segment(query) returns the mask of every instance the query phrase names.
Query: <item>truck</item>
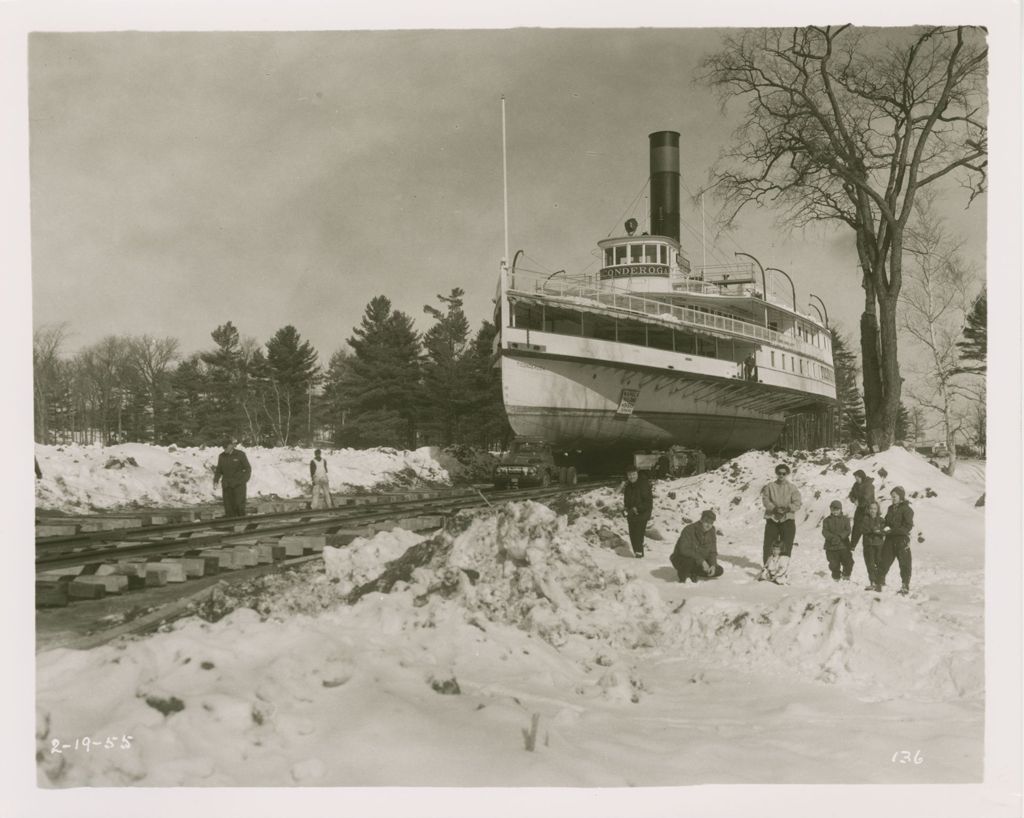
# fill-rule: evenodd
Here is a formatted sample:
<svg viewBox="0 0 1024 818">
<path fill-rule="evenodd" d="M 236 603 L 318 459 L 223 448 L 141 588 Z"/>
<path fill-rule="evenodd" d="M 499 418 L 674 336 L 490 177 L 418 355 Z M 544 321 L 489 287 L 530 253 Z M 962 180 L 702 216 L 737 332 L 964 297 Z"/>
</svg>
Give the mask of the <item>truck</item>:
<svg viewBox="0 0 1024 818">
<path fill-rule="evenodd" d="M 550 443 L 538 437 L 520 437 L 513 440 L 508 451 L 493 470 L 493 483 L 496 488 L 514 488 L 529 486 L 547 486 L 556 482 L 568 485 L 574 485 L 578 477 L 575 467 L 556 464 L 555 453 Z"/>
<path fill-rule="evenodd" d="M 707 459 L 702 451 L 679 446 L 673 446 L 666 450 L 647 451 L 633 453 L 633 463 L 640 472 L 644 472 L 654 478 L 679 477 L 701 474 L 707 469 Z"/>
<path fill-rule="evenodd" d="M 539 437 L 517 437 L 512 442 L 508 451 L 493 471 L 493 483 L 496 488 L 515 488 L 529 486 L 547 486 L 552 484 L 575 485 L 581 472 L 579 467 L 587 462 L 578 452 L 556 450 L 551 443 Z M 700 474 L 706 470 L 707 461 L 702 451 L 673 445 L 670 449 L 633 452 L 626 461 L 636 466 L 638 470 L 653 478 L 679 477 Z M 591 456 L 587 474 L 616 473 L 621 474 L 623 460 L 617 456 L 603 459 Z"/>
</svg>

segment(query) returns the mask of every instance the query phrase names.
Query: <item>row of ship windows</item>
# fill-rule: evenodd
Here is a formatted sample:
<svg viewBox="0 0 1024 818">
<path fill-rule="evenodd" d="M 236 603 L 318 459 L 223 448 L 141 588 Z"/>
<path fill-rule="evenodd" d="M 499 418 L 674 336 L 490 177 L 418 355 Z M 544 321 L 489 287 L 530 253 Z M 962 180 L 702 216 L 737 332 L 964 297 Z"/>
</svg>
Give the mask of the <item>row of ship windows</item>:
<svg viewBox="0 0 1024 818">
<path fill-rule="evenodd" d="M 780 360 L 780 365 L 776 364 L 777 353 L 770 350 L 770 366 L 784 371 L 788 370 L 795 373 L 799 370 L 799 374 L 818 378 L 830 383 L 834 383 L 834 376 L 833 369 L 814 361 L 807 361 L 792 354 L 778 353 Z"/>
<path fill-rule="evenodd" d="M 750 346 L 696 335 L 682 331 L 674 331 L 629 320 L 612 320 L 594 317 L 586 321 L 583 314 L 567 310 L 538 308 L 525 303 L 517 303 L 513 311 L 512 326 L 520 328 L 634 344 L 660 349 L 737 362 L 742 362 L 750 350 Z M 834 383 L 834 374 L 831 367 L 787 353 L 770 350 L 768 361 L 759 355 L 760 363 L 773 369 L 792 372 Z M 700 311 L 730 317 L 725 313 L 700 307 Z"/>
<path fill-rule="evenodd" d="M 669 264 L 671 257 L 671 248 L 666 245 L 654 243 L 637 244 L 621 245 L 604 249 L 605 266 L 610 266 L 631 263 L 648 263 Z"/>
</svg>

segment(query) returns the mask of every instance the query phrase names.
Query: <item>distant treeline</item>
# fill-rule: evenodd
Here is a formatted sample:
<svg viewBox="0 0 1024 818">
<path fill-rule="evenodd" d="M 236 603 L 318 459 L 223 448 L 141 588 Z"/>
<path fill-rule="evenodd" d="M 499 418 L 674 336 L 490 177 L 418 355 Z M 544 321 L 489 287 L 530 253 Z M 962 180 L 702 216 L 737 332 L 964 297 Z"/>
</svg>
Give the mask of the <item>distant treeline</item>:
<svg viewBox="0 0 1024 818">
<path fill-rule="evenodd" d="M 211 331 L 212 347 L 184 357 L 177 339 L 169 337 L 110 335 L 72 355 L 65 355 L 66 325 L 37 328 L 34 337 L 35 438 L 37 442 L 111 443 L 132 441 L 184 445 L 218 445 L 229 434 L 250 445 L 285 446 L 324 440 L 341 446 L 413 448 L 417 446 L 462 444 L 483 447 L 503 444 L 511 436 L 501 399 L 500 374 L 492 365 L 493 325 L 485 321 L 473 336 L 463 310 L 463 290 L 455 288 L 448 296 L 438 296 L 441 306 L 423 308 L 435 321 L 422 335 L 416 331 L 409 315 L 393 309 L 389 299 L 381 295 L 371 300 L 345 346 L 334 352 L 324 372 L 318 353 L 293 326 L 284 326 L 263 344 L 242 336 L 230 320 Z"/>
</svg>

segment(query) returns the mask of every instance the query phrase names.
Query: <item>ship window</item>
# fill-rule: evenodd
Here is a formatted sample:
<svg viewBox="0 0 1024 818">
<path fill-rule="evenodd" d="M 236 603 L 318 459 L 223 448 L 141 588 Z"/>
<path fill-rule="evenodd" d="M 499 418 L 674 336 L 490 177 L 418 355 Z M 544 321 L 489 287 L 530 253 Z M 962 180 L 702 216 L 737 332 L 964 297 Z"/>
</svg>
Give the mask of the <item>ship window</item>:
<svg viewBox="0 0 1024 818">
<path fill-rule="evenodd" d="M 632 263 L 638 263 L 641 261 L 641 257 L 642 245 L 635 244 L 637 245 L 630 245 L 630 259 Z"/>
<path fill-rule="evenodd" d="M 771 350 L 770 355 L 771 367 L 775 368 L 776 364 L 775 357 L 775 352 Z"/>
<path fill-rule="evenodd" d="M 617 265 L 625 263 L 626 257 L 626 245 L 621 245 L 614 248 L 615 254 L 615 264 Z"/>
<path fill-rule="evenodd" d="M 803 359 L 800 359 L 799 363 L 800 367 L 800 373 L 804 375 L 804 363 Z"/>
<path fill-rule="evenodd" d="M 605 257 L 605 266 L 611 266 L 613 262 L 613 252 L 611 248 L 607 248 L 604 253 Z"/>
<path fill-rule="evenodd" d="M 644 245 L 644 260 L 648 263 L 657 263 L 657 246 L 652 244 Z"/>
</svg>

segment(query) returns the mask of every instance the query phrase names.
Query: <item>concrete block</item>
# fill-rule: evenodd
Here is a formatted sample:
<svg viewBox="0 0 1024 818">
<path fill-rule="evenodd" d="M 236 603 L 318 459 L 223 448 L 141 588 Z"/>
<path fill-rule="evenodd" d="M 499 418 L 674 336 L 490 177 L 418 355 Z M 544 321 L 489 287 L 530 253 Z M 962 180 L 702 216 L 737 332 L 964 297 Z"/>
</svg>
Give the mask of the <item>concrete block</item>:
<svg viewBox="0 0 1024 818">
<path fill-rule="evenodd" d="M 117 574 L 109 574 L 107 575 L 96 575 L 80 577 L 75 581 L 78 583 L 92 583 L 97 584 L 103 587 L 106 594 L 117 594 L 128 588 L 128 576 Z"/>
<path fill-rule="evenodd" d="M 122 560 L 117 563 L 117 568 L 118 572 L 128 576 L 140 577 L 144 578 L 146 574 L 146 562 L 139 560 Z"/>
<path fill-rule="evenodd" d="M 282 537 L 279 542 L 279 546 L 285 549 L 285 557 L 293 557 L 302 556 L 304 552 L 304 546 L 301 538 L 295 537 Z"/>
<path fill-rule="evenodd" d="M 50 581 L 55 582 L 67 577 L 73 578 L 82 572 L 82 566 L 74 566 L 70 567 L 37 573 L 36 576 L 37 581 Z"/>
<path fill-rule="evenodd" d="M 140 517 L 123 518 L 106 518 L 97 520 L 99 530 L 116 530 L 142 527 L 144 520 Z"/>
<path fill-rule="evenodd" d="M 299 556 L 307 552 L 312 553 L 321 552 L 327 541 L 326 535 L 293 535 L 280 538 L 280 542 L 288 551 L 288 556 Z M 302 549 L 295 554 L 295 548 Z"/>
<path fill-rule="evenodd" d="M 182 557 L 181 563 L 185 571 L 186 576 L 190 578 L 196 578 L 204 576 L 207 564 L 207 560 L 202 557 Z"/>
<path fill-rule="evenodd" d="M 72 536 L 80 532 L 80 524 L 64 523 L 59 524 L 53 523 L 46 523 L 44 524 L 37 524 L 35 530 L 35 536 L 38 538 L 62 536 Z"/>
<path fill-rule="evenodd" d="M 167 582 L 185 582 L 187 577 L 185 569 L 179 558 L 164 558 L 156 563 L 147 563 L 148 566 L 156 565 L 167 569 L 168 573 L 167 578 Z"/>
<path fill-rule="evenodd" d="M 271 563 L 275 561 L 274 552 L 275 545 L 271 543 L 259 543 L 255 546 L 257 551 L 257 559 L 258 563 L 263 564 Z"/>
<path fill-rule="evenodd" d="M 65 607 L 68 603 L 68 597 L 67 588 L 55 582 L 37 582 L 35 592 L 37 607 Z"/>
<path fill-rule="evenodd" d="M 423 515 L 415 517 L 403 518 L 398 520 L 398 526 L 409 531 L 420 531 L 435 530 L 444 527 L 445 518 L 440 515 Z"/>
<path fill-rule="evenodd" d="M 76 578 L 71 582 L 67 584 L 67 592 L 69 597 L 75 599 L 99 599 L 104 597 L 106 592 L 102 582 L 96 582 L 94 578 Z"/>
<path fill-rule="evenodd" d="M 256 546 L 236 545 L 233 550 L 237 562 L 240 563 L 240 567 L 248 567 L 255 566 L 258 562 L 258 552 Z"/>
<path fill-rule="evenodd" d="M 200 552 L 200 556 L 206 563 L 206 574 L 215 573 L 220 570 L 231 570 L 235 567 L 234 562 L 233 555 L 223 549 L 208 549 Z"/>
<path fill-rule="evenodd" d="M 147 587 L 162 587 L 167 583 L 168 569 L 159 567 L 158 564 L 152 563 L 147 565 L 145 573 L 145 583 Z"/>
</svg>

